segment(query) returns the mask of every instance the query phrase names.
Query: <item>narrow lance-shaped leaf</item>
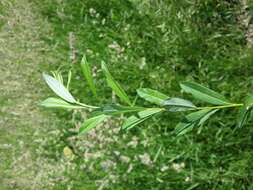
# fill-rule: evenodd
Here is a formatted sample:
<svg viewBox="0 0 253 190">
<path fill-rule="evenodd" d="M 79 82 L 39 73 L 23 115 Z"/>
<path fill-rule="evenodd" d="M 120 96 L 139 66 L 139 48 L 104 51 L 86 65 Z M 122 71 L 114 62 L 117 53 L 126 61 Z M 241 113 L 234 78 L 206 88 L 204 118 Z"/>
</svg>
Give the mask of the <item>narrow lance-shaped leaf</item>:
<svg viewBox="0 0 253 190">
<path fill-rule="evenodd" d="M 195 125 L 195 123 L 191 122 L 189 123 L 185 122 L 181 122 L 177 124 L 174 131 L 175 131 L 175 132 L 178 136 L 183 135 L 188 132 L 192 130 Z"/>
<path fill-rule="evenodd" d="M 137 112 L 143 111 L 147 108 L 142 107 L 138 107 L 134 106 L 136 107 L 125 106 L 114 104 L 110 104 L 112 105 L 106 105 L 98 109 L 97 111 L 101 111 L 99 112 L 109 115 L 117 115 L 121 114 Z"/>
<path fill-rule="evenodd" d="M 193 112 L 185 116 L 185 121 L 190 122 L 194 122 L 198 120 L 210 111 L 210 109 L 204 109 L 202 110 L 198 110 L 200 111 Z"/>
<path fill-rule="evenodd" d="M 215 110 L 212 110 L 209 112 L 199 120 L 199 124 L 197 125 L 203 125 L 212 115 L 218 111 L 218 109 L 213 109 Z"/>
<path fill-rule="evenodd" d="M 75 103 L 76 101 L 72 95 L 70 93 L 63 85 L 63 84 L 51 76 L 46 74 L 43 74 L 43 77 L 46 82 L 51 89 L 60 97 L 65 100 L 71 103 Z"/>
<path fill-rule="evenodd" d="M 107 68 L 105 63 L 103 61 L 102 63 L 102 69 L 106 77 L 108 85 L 110 86 L 115 93 L 121 100 L 129 105 L 131 105 L 130 99 L 129 98 L 126 93 L 123 89 L 119 84 L 118 82 L 114 80 L 114 79 Z"/>
<path fill-rule="evenodd" d="M 163 111 L 163 109 L 157 108 L 151 108 L 146 110 L 145 110 L 138 113 L 138 116 L 136 116 L 134 115 L 129 117 L 124 123 L 122 127 L 124 129 L 130 129 L 137 125 L 141 123 L 152 116 Z"/>
<path fill-rule="evenodd" d="M 79 130 L 79 134 L 83 134 L 94 128 L 99 124 L 103 122 L 103 121 L 109 117 L 109 116 L 102 114 L 103 115 L 99 115 L 86 120 L 82 125 Z"/>
<path fill-rule="evenodd" d="M 237 120 L 237 126 L 240 128 L 245 125 L 248 121 L 250 117 L 251 112 L 253 105 L 253 96 L 249 96 L 245 98 L 243 107 L 239 110 L 239 113 L 237 118 L 238 122 Z"/>
<path fill-rule="evenodd" d="M 62 75 L 60 71 L 51 71 L 51 72 L 53 76 L 53 78 L 54 78 L 60 82 L 62 85 L 63 83 L 63 79 Z"/>
<path fill-rule="evenodd" d="M 92 75 L 91 69 L 89 63 L 88 63 L 85 55 L 84 55 L 81 61 L 81 65 L 82 71 L 86 80 L 87 80 L 88 86 L 89 84 L 90 89 L 95 96 L 97 96 L 96 88 L 94 82 Z"/>
<path fill-rule="evenodd" d="M 207 114 L 210 110 L 208 109 L 204 110 L 202 110 L 191 113 L 186 116 L 185 115 L 185 119 L 177 125 L 175 129 L 175 133 L 178 135 L 182 135 L 189 131 L 196 125 L 196 121 L 197 121 L 202 117 Z"/>
<path fill-rule="evenodd" d="M 72 76 L 72 72 L 73 71 L 69 70 L 68 75 L 67 87 L 68 91 L 70 86 Z"/>
<path fill-rule="evenodd" d="M 193 82 L 184 82 L 180 84 L 181 88 L 186 92 L 191 94 L 196 98 L 205 102 L 207 102 L 216 105 L 221 105 L 230 104 L 228 100 L 222 95 L 216 92 L 201 85 Z"/>
<path fill-rule="evenodd" d="M 191 102 L 187 100 L 179 98 L 170 98 L 172 99 L 165 100 L 162 104 L 168 111 L 175 112 L 191 110 L 196 108 L 196 106 Z"/>
<path fill-rule="evenodd" d="M 242 127 L 248 122 L 250 114 L 251 111 L 245 107 L 244 107 L 239 110 L 238 119 L 237 125 L 240 129 Z"/>
<path fill-rule="evenodd" d="M 82 107 L 77 105 L 73 105 L 61 99 L 57 98 L 49 98 L 40 103 L 40 105 L 45 107 L 52 108 L 60 108 L 71 109 L 75 109 L 84 108 Z"/>
<path fill-rule="evenodd" d="M 204 109 L 202 110 L 188 114 L 183 121 L 178 124 L 175 129 L 175 133 L 178 135 L 182 135 L 192 130 L 194 126 L 196 126 L 203 125 L 206 120 L 217 111 L 219 110 L 217 109 L 213 109 L 215 110 L 209 109 Z"/>
<path fill-rule="evenodd" d="M 170 97 L 158 91 L 147 88 L 141 88 L 137 90 L 137 94 L 142 98 L 145 99 L 145 100 L 155 104 L 160 105 L 167 99 Z"/>
</svg>

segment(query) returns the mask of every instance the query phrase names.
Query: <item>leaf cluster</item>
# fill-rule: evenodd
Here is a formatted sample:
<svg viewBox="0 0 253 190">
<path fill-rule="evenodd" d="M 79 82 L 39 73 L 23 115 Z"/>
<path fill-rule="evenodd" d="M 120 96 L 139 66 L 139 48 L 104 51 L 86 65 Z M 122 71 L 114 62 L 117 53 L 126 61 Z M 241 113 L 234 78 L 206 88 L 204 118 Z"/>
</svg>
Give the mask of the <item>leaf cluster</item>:
<svg viewBox="0 0 253 190">
<path fill-rule="evenodd" d="M 128 116 L 125 120 L 122 126 L 122 129 L 130 129 L 140 124 L 150 118 L 162 112 L 185 112 L 187 113 L 183 119 L 175 128 L 175 134 L 182 135 L 196 127 L 202 126 L 208 119 L 221 109 L 240 107 L 238 118 L 238 127 L 242 127 L 249 120 L 253 105 L 253 97 L 251 96 L 247 97 L 243 103 L 232 103 L 223 96 L 223 95 L 216 92 L 195 82 L 183 82 L 179 85 L 183 91 L 190 94 L 195 98 L 203 102 L 211 104 L 211 106 L 200 107 L 195 105 L 189 100 L 184 99 L 180 97 L 171 97 L 153 89 L 147 88 L 140 88 L 136 90 L 137 96 L 150 103 L 151 107 L 136 106 L 134 101 L 132 101 L 120 84 L 115 80 L 104 62 L 102 62 L 101 67 L 106 79 L 108 85 L 120 100 L 120 103 L 115 103 L 99 106 L 95 106 L 82 103 L 76 100 L 68 90 L 71 79 L 71 72 L 69 75 L 67 87 L 65 87 L 62 76 L 59 73 L 54 75 L 54 77 L 47 74 L 43 74 L 44 79 L 48 85 L 59 98 L 49 98 L 40 103 L 42 106 L 52 108 L 79 109 L 85 109 L 91 111 L 91 117 L 84 121 L 79 131 L 80 134 L 84 133 L 95 127 L 110 117 L 115 117 L 120 116 L 123 114 Z M 97 96 L 97 91 L 91 69 L 90 65 L 85 56 L 84 56 L 81 62 L 81 66 L 84 76 L 91 91 L 96 98 Z"/>
</svg>

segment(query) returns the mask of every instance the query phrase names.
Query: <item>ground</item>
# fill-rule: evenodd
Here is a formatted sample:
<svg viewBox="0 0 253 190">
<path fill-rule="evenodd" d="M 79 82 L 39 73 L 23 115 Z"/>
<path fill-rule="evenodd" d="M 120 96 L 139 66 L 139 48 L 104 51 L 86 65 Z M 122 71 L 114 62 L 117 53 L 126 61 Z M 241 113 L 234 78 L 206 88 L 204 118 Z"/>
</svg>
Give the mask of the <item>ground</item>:
<svg viewBox="0 0 253 190">
<path fill-rule="evenodd" d="M 0 55 L 1 59 L 0 68 L 0 108 L 1 125 L 0 132 L 0 155 L 1 159 L 0 166 L 0 179 L 1 189 L 40 189 L 50 183 L 47 178 L 50 172 L 53 172 L 57 167 L 54 163 L 50 164 L 46 159 L 39 157 L 39 149 L 37 141 L 40 140 L 36 137 L 40 136 L 40 139 L 44 137 L 43 131 L 48 131 L 52 128 L 54 124 L 43 111 L 39 108 L 38 103 L 45 88 L 41 79 L 41 68 L 47 63 L 53 60 L 53 56 L 48 53 L 52 50 L 42 41 L 43 35 L 50 34 L 50 26 L 47 22 L 43 20 L 34 7 L 28 0 L 16 0 L 12 1 L 6 0 L 0 2 L 1 11 L 1 17 L 0 40 Z"/>
</svg>

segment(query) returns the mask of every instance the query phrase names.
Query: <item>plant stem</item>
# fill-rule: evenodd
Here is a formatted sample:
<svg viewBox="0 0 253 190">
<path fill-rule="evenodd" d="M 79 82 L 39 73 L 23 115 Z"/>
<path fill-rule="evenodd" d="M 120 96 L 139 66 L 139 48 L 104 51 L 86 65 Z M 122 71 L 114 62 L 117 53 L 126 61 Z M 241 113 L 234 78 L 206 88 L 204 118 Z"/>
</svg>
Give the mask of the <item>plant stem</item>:
<svg viewBox="0 0 253 190">
<path fill-rule="evenodd" d="M 203 107 L 198 107 L 195 109 L 220 109 L 227 108 L 236 107 L 240 107 L 244 105 L 245 104 L 239 103 L 241 104 L 232 104 L 219 106 L 215 106 Z"/>
</svg>

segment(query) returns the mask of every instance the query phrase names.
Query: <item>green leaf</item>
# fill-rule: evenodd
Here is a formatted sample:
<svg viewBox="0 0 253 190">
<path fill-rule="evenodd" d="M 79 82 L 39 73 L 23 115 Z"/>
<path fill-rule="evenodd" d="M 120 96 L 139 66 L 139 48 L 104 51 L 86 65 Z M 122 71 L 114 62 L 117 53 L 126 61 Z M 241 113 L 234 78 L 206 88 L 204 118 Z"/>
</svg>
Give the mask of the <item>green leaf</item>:
<svg viewBox="0 0 253 190">
<path fill-rule="evenodd" d="M 249 108 L 253 106 L 253 96 L 251 95 L 249 96 L 247 96 L 244 101 L 244 105 Z"/>
<path fill-rule="evenodd" d="M 199 124 L 197 125 L 203 125 L 205 121 L 207 121 L 210 117 L 211 116 L 219 110 L 217 109 L 213 110 L 212 110 L 209 112 L 199 120 Z"/>
<path fill-rule="evenodd" d="M 63 83 L 63 79 L 62 75 L 60 71 L 51 71 L 52 74 L 54 78 L 60 82 L 62 85 Z"/>
<path fill-rule="evenodd" d="M 217 109 L 214 110 L 210 109 L 204 109 L 202 110 L 188 114 L 183 121 L 178 124 L 175 128 L 175 133 L 178 135 L 182 135 L 192 130 L 194 126 L 204 125 L 202 124 L 212 115 L 217 111 L 219 110 Z"/>
<path fill-rule="evenodd" d="M 82 125 L 79 130 L 79 134 L 83 134 L 87 132 L 95 127 L 99 124 L 103 122 L 103 121 L 109 117 L 109 116 L 102 114 L 103 115 L 99 115 L 86 120 Z"/>
<path fill-rule="evenodd" d="M 242 107 L 244 108 L 241 108 L 238 115 L 238 119 L 237 126 L 240 128 L 244 126 L 248 121 L 250 116 L 251 110 L 252 109 L 247 109 L 247 107 Z"/>
<path fill-rule="evenodd" d="M 205 102 L 207 102 L 216 105 L 221 105 L 230 104 L 228 100 L 222 95 L 216 92 L 201 85 L 193 82 L 184 82 L 180 84 L 181 88 L 186 92 L 191 94 L 196 98 Z"/>
<path fill-rule="evenodd" d="M 217 109 L 213 109 L 215 110 L 211 109 L 207 108 L 208 109 L 203 109 L 189 114 L 185 117 L 187 121 L 192 122 L 194 122 L 200 120 L 204 117 L 208 115 L 209 117 L 214 113 L 219 110 Z"/>
<path fill-rule="evenodd" d="M 77 101 L 74 98 L 66 88 L 65 88 L 63 84 L 51 76 L 46 74 L 43 74 L 43 77 L 46 82 L 51 89 L 60 97 L 65 100 L 71 103 L 75 103 Z"/>
<path fill-rule="evenodd" d="M 55 98 L 49 98 L 40 103 L 40 105 L 45 107 L 52 108 L 59 108 L 74 109 L 82 108 L 81 106 L 73 105 L 61 99 Z"/>
<path fill-rule="evenodd" d="M 97 96 L 97 94 L 94 81 L 92 77 L 91 69 L 89 64 L 86 59 L 86 56 L 84 55 L 81 61 L 81 65 L 82 71 L 86 80 L 87 80 L 88 86 L 89 84 L 90 89 L 95 96 Z"/>
<path fill-rule="evenodd" d="M 168 96 L 158 91 L 147 88 L 141 88 L 137 90 L 137 93 L 141 98 L 145 99 L 145 100 L 155 104 L 160 105 L 167 99 L 169 98 Z"/>
<path fill-rule="evenodd" d="M 145 110 L 147 108 L 139 107 L 133 107 L 125 106 L 114 104 L 109 104 L 111 105 L 106 105 L 98 110 L 105 114 L 110 115 L 115 115 L 127 113 L 138 112 Z"/>
<path fill-rule="evenodd" d="M 185 111 L 195 109 L 196 107 L 193 103 L 187 100 L 179 98 L 170 98 L 172 99 L 165 100 L 162 104 L 167 110 L 172 112 Z"/>
<path fill-rule="evenodd" d="M 186 121 L 190 122 L 194 122 L 200 119 L 201 118 L 209 112 L 210 112 L 210 109 L 202 109 L 204 110 L 200 110 L 189 114 L 185 116 Z"/>
<path fill-rule="evenodd" d="M 175 133 L 178 135 L 182 135 L 192 130 L 194 126 L 198 125 L 198 123 L 202 117 L 203 118 L 209 111 L 210 113 L 210 109 L 206 109 L 198 111 L 188 114 L 189 115 L 185 116 L 185 119 L 177 125 L 175 129 Z"/>
<path fill-rule="evenodd" d="M 152 116 L 163 111 L 163 109 L 157 108 L 152 108 L 139 112 L 137 116 L 134 115 L 128 118 L 127 118 L 122 127 L 124 129 L 130 129 L 137 125 L 141 123 Z"/>
<path fill-rule="evenodd" d="M 189 123 L 185 122 L 180 122 L 180 124 L 179 122 L 175 128 L 174 132 L 179 136 L 184 134 L 192 130 L 195 125 L 195 123 L 193 122 Z"/>
<path fill-rule="evenodd" d="M 103 61 L 102 64 L 102 69 L 106 77 L 108 85 L 110 86 L 115 93 L 121 100 L 129 105 L 131 105 L 130 99 L 129 98 L 123 89 L 119 84 L 118 82 L 114 80 L 114 79 L 107 68 L 105 63 Z"/>
<path fill-rule="evenodd" d="M 70 86 L 72 76 L 72 72 L 73 71 L 69 70 L 68 75 L 67 87 L 68 91 Z"/>
<path fill-rule="evenodd" d="M 239 111 L 239 113 L 237 118 L 238 122 L 237 120 L 237 126 L 240 128 L 244 126 L 248 121 L 250 117 L 251 111 L 253 107 L 253 96 L 247 96 L 244 101 L 244 105 Z"/>
</svg>

